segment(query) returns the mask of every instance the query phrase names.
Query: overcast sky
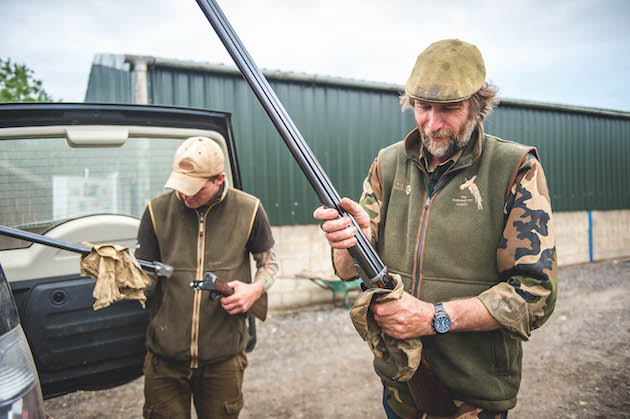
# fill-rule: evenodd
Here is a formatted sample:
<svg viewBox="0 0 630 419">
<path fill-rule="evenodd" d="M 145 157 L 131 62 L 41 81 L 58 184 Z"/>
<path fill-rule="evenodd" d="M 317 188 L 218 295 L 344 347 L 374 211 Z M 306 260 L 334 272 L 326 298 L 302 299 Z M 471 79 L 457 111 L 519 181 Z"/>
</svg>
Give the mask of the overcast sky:
<svg viewBox="0 0 630 419">
<path fill-rule="evenodd" d="M 459 0 L 441 1 L 396 0 L 217 0 L 258 67 L 404 85 L 418 54 L 433 41 L 448 38 L 458 38 L 477 45 L 486 60 L 487 79 L 500 87 L 500 97 L 506 98 L 630 111 L 630 0 L 543 0 L 515 1 Z M 10 58 L 33 69 L 50 95 L 65 101 L 83 101 L 92 60 L 96 53 L 135 54 L 203 62 L 233 64 L 196 2 L 189 0 L 0 0 L 0 58 Z"/>
</svg>

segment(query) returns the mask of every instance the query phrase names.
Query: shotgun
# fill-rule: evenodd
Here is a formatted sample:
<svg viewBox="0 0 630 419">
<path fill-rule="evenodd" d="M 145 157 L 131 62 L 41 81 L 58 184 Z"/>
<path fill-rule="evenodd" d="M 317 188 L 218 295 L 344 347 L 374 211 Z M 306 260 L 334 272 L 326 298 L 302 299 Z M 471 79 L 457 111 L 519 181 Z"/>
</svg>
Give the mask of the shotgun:
<svg viewBox="0 0 630 419">
<path fill-rule="evenodd" d="M 195 280 L 190 283 L 190 287 L 199 290 L 205 290 L 210 291 L 211 295 L 215 300 L 219 300 L 223 296 L 231 296 L 234 292 L 233 288 L 229 287 L 224 281 L 217 277 L 214 273 L 206 272 L 204 275 L 202 280 Z M 252 314 L 262 321 L 265 321 L 268 307 L 268 299 L 267 292 L 264 292 L 252 305 L 247 312 Z"/>
<path fill-rule="evenodd" d="M 357 244 L 348 250 L 353 259 L 355 268 L 361 279 L 363 289 L 376 287 L 388 289 L 393 289 L 393 283 L 387 274 L 387 268 L 354 219 L 341 205 L 341 199 L 325 172 L 272 89 L 269 83 L 257 66 L 243 45 L 215 0 L 196 0 L 205 15 L 273 123 L 323 205 L 329 208 L 335 208 L 341 216 L 348 216 L 357 230 Z M 446 387 L 435 377 L 423 355 L 420 368 L 408 383 L 416 406 L 418 410 L 442 416 L 452 414 L 454 405 Z"/>
</svg>

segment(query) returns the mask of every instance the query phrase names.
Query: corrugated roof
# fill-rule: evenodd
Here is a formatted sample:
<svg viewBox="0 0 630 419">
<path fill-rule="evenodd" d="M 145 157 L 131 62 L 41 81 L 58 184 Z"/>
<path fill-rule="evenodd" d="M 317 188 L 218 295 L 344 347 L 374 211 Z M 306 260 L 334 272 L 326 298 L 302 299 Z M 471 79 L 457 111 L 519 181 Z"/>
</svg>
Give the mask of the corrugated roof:
<svg viewBox="0 0 630 419">
<path fill-rule="evenodd" d="M 274 79 L 314 84 L 330 85 L 389 91 L 399 93 L 404 91 L 404 86 L 397 84 L 325 75 L 261 68 L 262 73 L 270 80 Z M 151 56 L 128 54 L 121 55 L 105 54 L 97 54 L 98 64 L 105 65 L 107 61 L 115 63 L 115 68 L 122 69 L 121 62 L 127 64 L 136 61 L 143 61 L 150 65 L 213 72 L 227 74 L 241 74 L 236 65 L 220 63 L 200 62 L 189 60 L 181 60 Z M 539 102 L 509 98 L 502 98 L 501 103 L 508 105 L 544 109 L 600 115 L 630 118 L 630 112 L 619 110 L 554 103 Z"/>
</svg>

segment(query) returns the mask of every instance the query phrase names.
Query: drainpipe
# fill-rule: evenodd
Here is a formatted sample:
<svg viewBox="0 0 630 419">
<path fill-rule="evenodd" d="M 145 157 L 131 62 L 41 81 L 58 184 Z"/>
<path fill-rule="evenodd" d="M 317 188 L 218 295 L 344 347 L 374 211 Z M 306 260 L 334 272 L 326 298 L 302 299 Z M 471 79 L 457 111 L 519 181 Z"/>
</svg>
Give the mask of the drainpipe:
<svg viewBox="0 0 630 419">
<path fill-rule="evenodd" d="M 132 189 L 133 199 L 137 210 L 137 214 L 142 214 L 142 211 L 149 202 L 141 198 L 149 196 L 150 190 L 150 170 L 149 163 L 146 158 L 150 153 L 149 140 L 140 138 L 137 151 L 138 155 L 137 172 L 135 183 L 135 188 Z M 125 62 L 130 64 L 133 75 L 133 103 L 140 105 L 148 105 L 148 85 L 147 70 L 151 57 L 147 57 L 128 55 L 125 58 Z"/>
<path fill-rule="evenodd" d="M 147 77 L 148 59 L 143 57 L 133 56 L 126 56 L 125 62 L 130 63 L 133 71 L 134 101 L 135 104 L 148 104 L 148 86 Z"/>
<path fill-rule="evenodd" d="M 592 211 L 588 210 L 588 219 L 589 239 L 589 261 L 593 263 L 593 228 L 592 215 Z"/>
</svg>

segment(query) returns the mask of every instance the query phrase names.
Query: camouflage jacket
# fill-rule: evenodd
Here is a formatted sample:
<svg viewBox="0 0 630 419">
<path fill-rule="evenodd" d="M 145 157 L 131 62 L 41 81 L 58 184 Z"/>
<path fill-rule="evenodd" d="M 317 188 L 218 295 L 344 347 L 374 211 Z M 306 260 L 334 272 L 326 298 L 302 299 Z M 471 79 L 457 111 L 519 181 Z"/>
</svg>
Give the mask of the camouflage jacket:
<svg viewBox="0 0 630 419">
<path fill-rule="evenodd" d="M 510 335 L 518 339 L 527 340 L 532 330 L 541 326 L 550 316 L 555 306 L 557 291 L 557 264 L 555 254 L 555 242 L 551 221 L 551 206 L 545 176 L 539 160 L 531 152 L 522 162 L 504 202 L 504 227 L 502 240 L 496 251 L 497 271 L 505 280 L 478 295 L 489 311 L 505 328 Z M 378 156 L 372 164 L 367 177 L 364 182 L 360 203 L 370 216 L 373 245 L 378 243 L 379 224 L 381 220 L 381 208 L 383 203 L 382 182 Z M 455 164 L 462 154 L 461 150 L 446 162 L 432 170 L 424 151 L 420 145 L 420 155 L 415 157 L 430 173 L 436 170 L 443 170 Z M 479 126 L 479 131 L 483 136 L 483 127 Z M 543 258 L 546 262 L 540 263 Z"/>
</svg>

